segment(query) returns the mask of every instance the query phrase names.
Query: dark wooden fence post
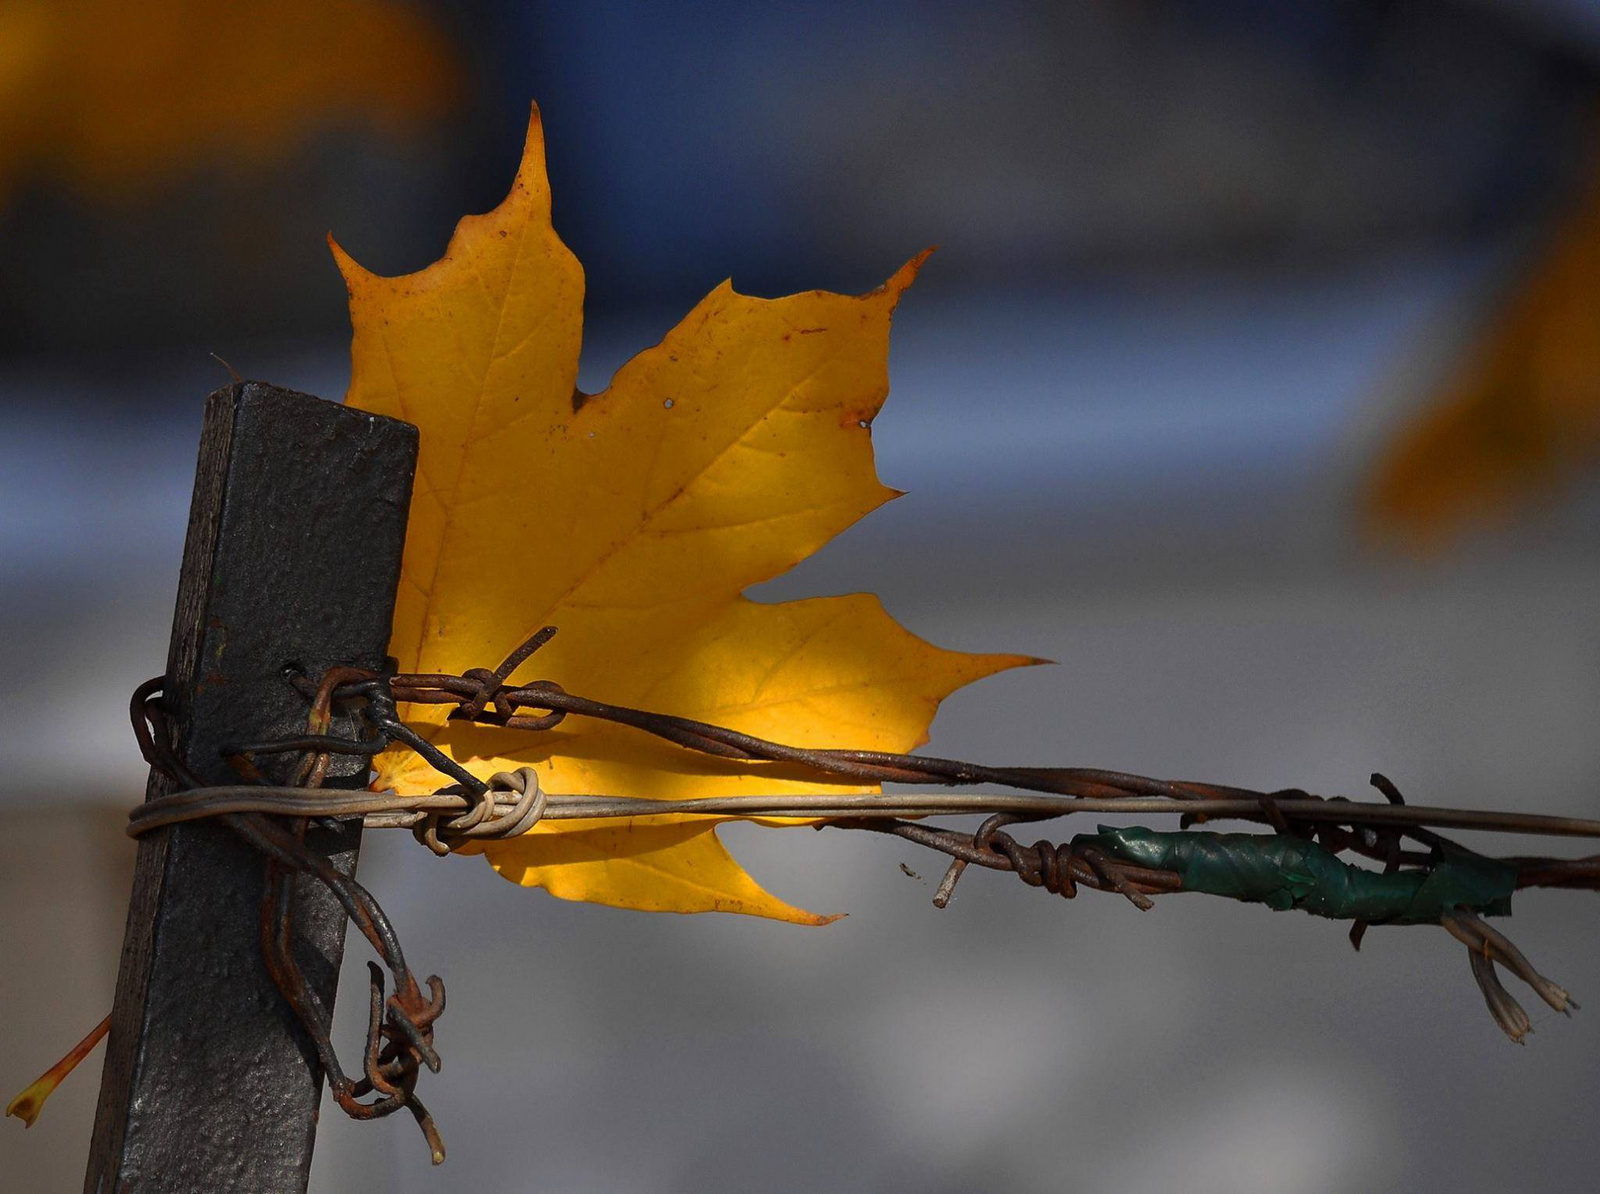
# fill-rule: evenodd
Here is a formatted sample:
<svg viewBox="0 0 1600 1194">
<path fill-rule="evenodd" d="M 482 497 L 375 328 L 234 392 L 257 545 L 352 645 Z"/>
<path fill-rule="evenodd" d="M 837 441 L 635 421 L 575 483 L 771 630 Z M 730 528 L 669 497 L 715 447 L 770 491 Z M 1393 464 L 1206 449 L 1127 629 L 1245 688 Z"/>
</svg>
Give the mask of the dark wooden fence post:
<svg viewBox="0 0 1600 1194">
<path fill-rule="evenodd" d="M 259 383 L 242 383 L 208 397 L 166 676 L 178 756 L 205 782 L 238 782 L 219 752 L 220 745 L 305 731 L 306 703 L 284 680 L 286 663 L 315 674 L 336 663 L 376 668 L 386 654 L 417 449 L 413 426 Z M 262 858 L 220 826 L 195 822 L 153 832 L 140 843 L 85 1189 L 88 1194 L 304 1191 L 308 1179 L 322 1080 L 315 1052 L 270 979 L 259 952 L 258 922 L 264 886 Z M 302 880 L 297 903 L 298 956 L 322 999 L 332 1008 L 346 922 L 326 890 Z M 313 829 L 307 842 L 349 872 L 355 865 L 360 830 L 356 824 L 340 832 Z M 368 760 L 337 757 L 328 786 L 362 787 Z M 148 796 L 167 792 L 166 780 L 152 774 Z"/>
</svg>

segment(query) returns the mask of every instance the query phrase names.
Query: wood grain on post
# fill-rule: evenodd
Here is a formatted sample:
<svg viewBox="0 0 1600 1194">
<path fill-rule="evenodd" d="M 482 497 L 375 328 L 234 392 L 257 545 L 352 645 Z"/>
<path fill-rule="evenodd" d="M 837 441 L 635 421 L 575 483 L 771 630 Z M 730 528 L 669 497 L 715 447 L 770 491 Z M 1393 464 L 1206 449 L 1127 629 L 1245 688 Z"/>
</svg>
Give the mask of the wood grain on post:
<svg viewBox="0 0 1600 1194">
<path fill-rule="evenodd" d="M 242 383 L 208 397 L 167 668 L 165 697 L 179 758 L 206 783 L 239 782 L 219 747 L 305 731 L 307 705 L 285 680 L 286 664 L 314 676 L 333 664 L 378 667 L 386 655 L 417 450 L 417 430 L 409 424 L 259 383 Z M 260 952 L 258 923 L 265 880 L 263 858 L 220 825 L 193 823 L 155 831 L 140 842 L 85 1188 L 87 1194 L 304 1191 L 308 1178 L 323 1078 L 314 1049 L 267 973 Z M 296 955 L 322 1000 L 332 1008 L 346 922 L 329 892 L 302 876 L 296 897 Z M 355 866 L 360 828 L 311 830 L 306 843 L 349 873 Z M 369 760 L 336 755 L 327 786 L 360 788 Z M 280 783 L 296 755 L 261 760 L 268 778 Z M 146 797 L 170 791 L 169 781 L 153 772 Z"/>
</svg>

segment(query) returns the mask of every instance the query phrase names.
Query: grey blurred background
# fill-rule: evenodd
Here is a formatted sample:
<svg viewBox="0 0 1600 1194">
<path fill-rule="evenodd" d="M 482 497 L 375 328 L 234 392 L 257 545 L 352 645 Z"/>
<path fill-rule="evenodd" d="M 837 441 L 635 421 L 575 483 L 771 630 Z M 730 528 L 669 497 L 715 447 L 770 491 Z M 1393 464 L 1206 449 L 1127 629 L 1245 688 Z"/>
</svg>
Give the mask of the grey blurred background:
<svg viewBox="0 0 1600 1194">
<path fill-rule="evenodd" d="M 1078 3 L 536 6 L 476 0 L 417 9 L 457 67 L 454 101 L 431 120 L 375 129 L 359 96 L 312 119 L 281 153 L 246 162 L 213 145 L 137 188 L 88 190 L 48 165 L 16 170 L 0 200 L 0 496 L 6 665 L 0 874 L 0 1092 L 9 1098 L 109 1009 L 133 850 L 119 830 L 144 774 L 125 724 L 125 694 L 163 664 L 203 395 L 239 372 L 336 398 L 348 379 L 348 326 L 324 231 L 380 272 L 418 269 L 438 255 L 456 216 L 498 203 L 514 168 L 530 98 L 542 105 L 558 227 L 589 271 L 584 389 L 595 389 L 726 275 L 749 293 L 868 289 L 924 244 L 943 246 L 896 317 L 891 399 L 874 432 L 883 480 L 910 492 L 756 595 L 764 599 L 869 589 L 914 631 L 948 647 L 1027 651 L 1061 663 L 991 679 L 948 700 L 933 729 L 938 753 L 1020 763 L 1075 764 L 1357 796 L 1381 769 L 1416 801 L 1596 815 L 1600 761 L 1600 487 L 1592 479 L 1427 563 L 1367 549 L 1355 531 L 1362 481 L 1587 166 L 1600 60 L 1600 6 L 1588 3 L 1279 3 L 1219 0 Z M 427 1091 L 452 1153 L 435 1172 L 409 1122 L 356 1125 L 325 1109 L 312 1189 L 558 1191 L 1299 1191 L 1585 1189 L 1599 1161 L 1600 1021 L 1537 1011 L 1529 1048 L 1513 1049 L 1490 1022 L 1457 945 L 1435 930 L 1376 929 L 1353 955 L 1340 925 L 1190 896 L 1145 913 L 1092 893 L 1068 905 L 999 875 L 969 874 L 948 911 L 930 907 L 938 859 L 867 835 L 730 828 L 731 848 L 777 894 L 848 919 L 818 931 L 728 917 L 653 917 L 561 902 L 502 882 L 476 859 L 434 860 L 403 835 L 370 835 L 361 869 L 421 967 L 449 981 L 443 1073 Z M 28 1133 L 0 1123 L 0 1172 L 8 1189 L 77 1190 L 101 1062 L 97 1052 Z M 1514 939 L 1582 1002 L 1600 998 L 1593 897 L 1536 891 L 1519 897 Z"/>
</svg>

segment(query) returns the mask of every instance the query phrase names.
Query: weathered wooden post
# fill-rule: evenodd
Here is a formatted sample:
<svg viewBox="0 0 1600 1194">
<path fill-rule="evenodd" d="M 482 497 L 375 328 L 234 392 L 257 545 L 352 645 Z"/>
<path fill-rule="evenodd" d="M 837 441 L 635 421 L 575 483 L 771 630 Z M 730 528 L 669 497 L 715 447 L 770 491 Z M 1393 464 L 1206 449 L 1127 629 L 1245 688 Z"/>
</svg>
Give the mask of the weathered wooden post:
<svg viewBox="0 0 1600 1194">
<path fill-rule="evenodd" d="M 305 731 L 307 703 L 284 679 L 290 663 L 315 676 L 334 664 L 380 667 L 387 650 L 417 449 L 417 431 L 411 425 L 263 384 L 242 382 L 208 397 L 167 668 L 165 695 L 177 756 L 204 783 L 239 782 L 219 747 Z M 219 824 L 188 822 L 141 838 L 85 1187 L 87 1194 L 304 1191 L 308 1179 L 323 1078 L 316 1052 L 268 974 L 260 952 L 259 924 L 265 880 L 262 857 Z M 325 887 L 298 878 L 295 954 L 327 1008 L 333 1005 L 346 919 Z M 348 873 L 355 867 L 360 828 L 312 829 L 306 843 Z M 326 786 L 362 788 L 369 760 L 336 755 Z M 171 782 L 152 772 L 147 797 L 170 792 Z"/>
</svg>

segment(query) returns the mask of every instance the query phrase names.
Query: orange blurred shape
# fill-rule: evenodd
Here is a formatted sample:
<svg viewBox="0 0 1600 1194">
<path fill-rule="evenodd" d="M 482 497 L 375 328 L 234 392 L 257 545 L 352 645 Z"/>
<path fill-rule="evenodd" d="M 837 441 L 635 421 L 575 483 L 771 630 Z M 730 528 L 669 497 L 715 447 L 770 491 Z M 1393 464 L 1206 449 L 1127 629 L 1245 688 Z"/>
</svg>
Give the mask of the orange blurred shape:
<svg viewBox="0 0 1600 1194">
<path fill-rule="evenodd" d="M 109 1013 L 87 1036 L 7 1105 L 5 1115 L 20 1118 L 26 1127 L 31 1127 L 38 1117 L 46 1100 L 106 1034 L 112 1020 Z"/>
<path fill-rule="evenodd" d="M 1367 523 L 1377 535 L 1426 551 L 1440 549 L 1472 526 L 1506 522 L 1529 502 L 1554 496 L 1565 482 L 1600 459 L 1600 174 L 1598 170 L 1572 210 L 1559 222 L 1527 268 L 1520 272 L 1430 401 L 1385 451 L 1365 493 Z"/>
<path fill-rule="evenodd" d="M 113 197 L 145 189 L 176 167 L 207 156 L 226 163 L 271 161 L 319 125 L 355 117 L 398 130 L 427 122 L 453 99 L 459 81 L 455 55 L 439 31 L 416 10 L 391 0 L 158 0 L 134 5 L 117 0 L 8 0 L 0 6 L 0 196 L 27 174 L 65 177 L 94 197 Z"/>
</svg>

